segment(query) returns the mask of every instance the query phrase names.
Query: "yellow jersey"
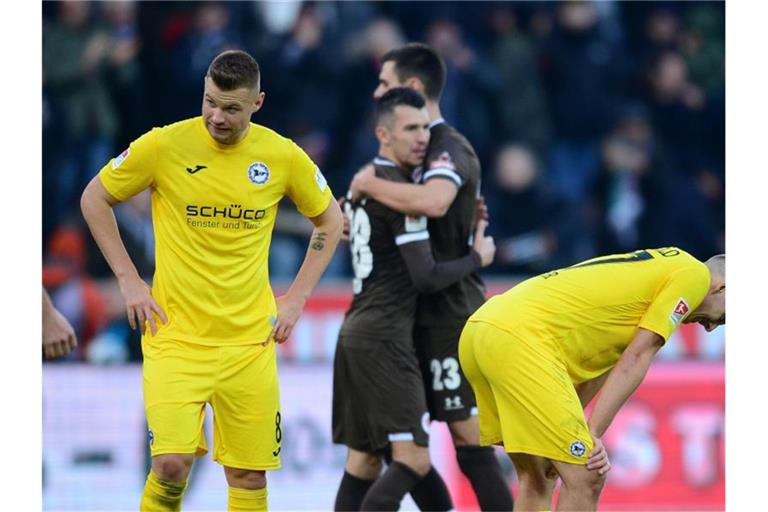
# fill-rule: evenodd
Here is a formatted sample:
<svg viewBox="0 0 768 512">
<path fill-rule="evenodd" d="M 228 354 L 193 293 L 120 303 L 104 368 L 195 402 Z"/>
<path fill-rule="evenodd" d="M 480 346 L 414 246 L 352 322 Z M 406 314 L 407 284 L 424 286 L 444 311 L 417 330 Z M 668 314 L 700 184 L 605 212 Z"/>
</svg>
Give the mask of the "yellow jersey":
<svg viewBox="0 0 768 512">
<path fill-rule="evenodd" d="M 705 265 L 681 249 L 670 247 L 600 257 L 528 279 L 502 294 L 492 297 L 467 320 L 489 323 L 509 332 L 524 333 L 529 337 L 544 336 L 553 340 L 573 382 L 578 383 L 597 377 L 614 366 L 640 327 L 653 331 L 666 340 L 687 315 L 699 306 L 709 290 L 711 274 Z"/>
<path fill-rule="evenodd" d="M 98 176 L 108 192 L 122 201 L 149 187 L 151 191 L 152 214 L 156 243 L 156 270 L 153 281 L 152 295 L 169 318 L 166 325 L 159 324 L 158 337 L 209 345 L 239 345 L 266 341 L 276 314 L 276 303 L 269 283 L 268 262 L 269 245 L 279 203 L 286 194 L 306 217 L 314 217 L 324 212 L 333 196 L 321 172 L 303 150 L 290 140 L 265 127 L 251 123 L 245 138 L 235 145 L 221 145 L 210 136 L 200 116 L 149 131 L 130 144 L 129 148 L 102 168 Z"/>
</svg>

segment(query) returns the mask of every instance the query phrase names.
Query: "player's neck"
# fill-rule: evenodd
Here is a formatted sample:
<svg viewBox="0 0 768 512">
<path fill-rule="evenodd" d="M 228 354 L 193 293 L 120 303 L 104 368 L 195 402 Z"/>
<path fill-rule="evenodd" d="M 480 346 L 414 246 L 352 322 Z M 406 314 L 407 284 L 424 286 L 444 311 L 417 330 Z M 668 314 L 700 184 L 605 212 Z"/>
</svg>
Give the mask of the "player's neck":
<svg viewBox="0 0 768 512">
<path fill-rule="evenodd" d="M 438 101 L 426 101 L 426 107 L 428 112 L 430 123 L 434 122 L 438 119 L 442 118 L 442 116 L 439 105 Z"/>
</svg>

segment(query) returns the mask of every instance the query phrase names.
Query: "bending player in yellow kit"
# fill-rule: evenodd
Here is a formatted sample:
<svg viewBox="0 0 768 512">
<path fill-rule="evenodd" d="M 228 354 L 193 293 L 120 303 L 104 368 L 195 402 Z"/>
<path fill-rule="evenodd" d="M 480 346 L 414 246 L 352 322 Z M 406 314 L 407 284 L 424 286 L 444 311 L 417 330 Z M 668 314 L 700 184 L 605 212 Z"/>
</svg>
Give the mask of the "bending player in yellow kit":
<svg viewBox="0 0 768 512">
<path fill-rule="evenodd" d="M 144 396 L 153 464 L 141 499 L 141 511 L 179 510 L 194 456 L 208 452 L 202 428 L 206 402 L 214 411 L 213 459 L 223 465 L 229 487 L 228 510 L 267 510 L 265 470 L 279 469 L 282 432 L 274 341 L 285 342 L 331 257 L 341 235 L 342 215 L 323 176 L 311 159 L 292 141 L 249 120 L 263 104 L 258 63 L 244 51 L 227 51 L 214 58 L 204 79 L 202 116 L 154 129 L 134 141 L 127 150 L 107 164 L 87 187 L 81 199 L 83 213 L 92 233 L 118 280 L 126 303 L 129 323 L 142 330 Z M 276 300 L 269 285 L 267 259 L 278 203 L 286 194 L 315 226 L 305 260 L 287 293 Z M 138 275 L 120 239 L 111 207 L 149 187 L 152 194 L 152 212 L 156 241 L 156 271 L 151 289 Z"/>
<path fill-rule="evenodd" d="M 703 263 L 678 248 L 672 247 L 601 257 L 529 279 L 485 303 L 468 320 L 459 343 L 460 363 L 478 400 L 481 445 L 501 444 L 511 457 L 520 480 L 520 492 L 515 502 L 515 510 L 550 510 L 556 478 L 562 478 L 559 510 L 595 510 L 610 462 L 600 440 L 616 414 L 643 379 L 655 354 L 679 324 L 698 322 L 709 331 L 725 323 L 725 255 L 715 256 Z M 582 409 L 600 391 L 588 421 Z"/>
</svg>

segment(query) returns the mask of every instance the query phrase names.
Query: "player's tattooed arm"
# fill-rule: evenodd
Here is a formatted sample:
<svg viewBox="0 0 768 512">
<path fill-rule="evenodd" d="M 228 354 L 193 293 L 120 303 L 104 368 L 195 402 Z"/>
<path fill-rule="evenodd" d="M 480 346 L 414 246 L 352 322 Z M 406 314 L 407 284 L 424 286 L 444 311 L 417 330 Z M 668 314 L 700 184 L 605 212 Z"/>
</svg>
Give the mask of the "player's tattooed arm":
<svg viewBox="0 0 768 512">
<path fill-rule="evenodd" d="M 320 251 L 324 249 L 326 243 L 327 233 L 323 232 L 318 232 L 311 238 L 310 246 L 313 250 Z"/>
</svg>

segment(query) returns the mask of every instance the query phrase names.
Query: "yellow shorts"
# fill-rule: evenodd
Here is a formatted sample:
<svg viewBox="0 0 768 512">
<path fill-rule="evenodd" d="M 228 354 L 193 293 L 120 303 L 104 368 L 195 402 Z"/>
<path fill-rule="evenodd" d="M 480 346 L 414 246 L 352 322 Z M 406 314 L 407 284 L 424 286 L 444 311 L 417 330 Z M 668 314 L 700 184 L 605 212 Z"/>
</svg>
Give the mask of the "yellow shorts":
<svg viewBox="0 0 768 512">
<path fill-rule="evenodd" d="M 468 321 L 462 333 L 459 344 L 459 357 L 461 366 L 474 391 L 477 400 L 481 445 L 502 444 L 508 453 L 524 453 L 574 464 L 585 464 L 593 445 L 581 404 L 554 340 L 543 331 L 528 327 L 516 329 L 514 334 L 485 322 Z"/>
<path fill-rule="evenodd" d="M 144 337 L 142 341 L 143 360 L 143 387 L 145 408 L 149 429 L 149 441 L 152 456 L 170 453 L 204 455 L 208 450 L 203 430 L 205 403 L 210 403 L 214 413 L 213 432 L 213 459 L 225 466 L 243 469 L 268 470 L 279 468 L 282 433 L 275 347 L 273 342 L 263 348 L 261 344 L 218 347 L 201 345 L 173 340 Z"/>
</svg>

